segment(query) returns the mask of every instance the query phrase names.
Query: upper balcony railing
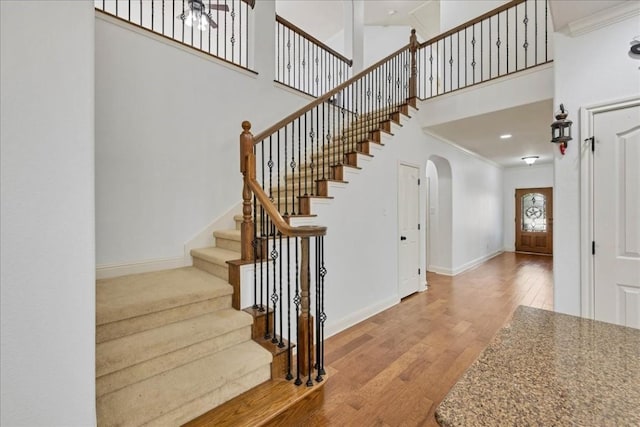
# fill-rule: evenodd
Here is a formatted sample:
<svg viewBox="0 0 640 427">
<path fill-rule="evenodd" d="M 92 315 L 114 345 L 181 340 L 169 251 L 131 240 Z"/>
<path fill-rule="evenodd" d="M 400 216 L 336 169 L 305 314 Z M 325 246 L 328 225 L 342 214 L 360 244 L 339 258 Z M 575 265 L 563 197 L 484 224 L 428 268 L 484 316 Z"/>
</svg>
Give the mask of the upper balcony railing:
<svg viewBox="0 0 640 427">
<path fill-rule="evenodd" d="M 352 61 L 283 18 L 276 15 L 276 81 L 313 96 L 318 97 L 346 81 L 350 78 Z"/>
<path fill-rule="evenodd" d="M 249 68 L 249 51 L 251 32 L 250 24 L 252 20 L 251 13 L 256 0 L 94 0 L 95 8 L 137 26 L 151 31 L 244 68 Z"/>
<path fill-rule="evenodd" d="M 425 99 L 444 94 L 553 61 L 548 39 L 549 34 L 552 30 L 547 1 L 535 0 L 514 0 L 504 5 L 421 44 L 418 50 L 418 98 Z"/>
</svg>

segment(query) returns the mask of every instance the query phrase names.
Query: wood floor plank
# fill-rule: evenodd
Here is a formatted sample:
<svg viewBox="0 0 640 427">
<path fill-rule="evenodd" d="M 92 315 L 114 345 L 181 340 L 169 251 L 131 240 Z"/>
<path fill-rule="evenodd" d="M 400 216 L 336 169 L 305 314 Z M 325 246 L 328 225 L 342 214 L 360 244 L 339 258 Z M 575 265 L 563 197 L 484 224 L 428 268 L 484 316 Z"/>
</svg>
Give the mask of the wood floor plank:
<svg viewBox="0 0 640 427">
<path fill-rule="evenodd" d="M 548 309 L 553 309 L 552 257 L 510 253 L 504 253 L 473 269 L 454 277 L 428 273 L 429 290 L 404 299 L 401 303 L 326 340 L 326 363 L 335 370 L 325 389 L 322 405 L 310 406 L 307 417 L 286 425 L 305 426 L 341 426 L 352 425 L 381 426 L 437 426 L 434 416 L 435 409 L 458 379 L 488 344 L 495 334 L 511 316 L 516 307 L 521 304 Z"/>
</svg>

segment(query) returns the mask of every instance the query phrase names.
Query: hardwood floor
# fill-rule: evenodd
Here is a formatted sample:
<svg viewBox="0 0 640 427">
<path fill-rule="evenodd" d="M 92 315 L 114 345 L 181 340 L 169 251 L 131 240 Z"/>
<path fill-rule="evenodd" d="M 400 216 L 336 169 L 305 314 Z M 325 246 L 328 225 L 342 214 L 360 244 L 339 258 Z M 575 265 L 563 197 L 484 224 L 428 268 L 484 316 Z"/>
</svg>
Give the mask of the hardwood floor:
<svg viewBox="0 0 640 427">
<path fill-rule="evenodd" d="M 429 290 L 409 297 L 398 305 L 326 340 L 326 363 L 334 370 L 325 388 L 323 402 L 318 406 L 297 408 L 298 415 L 309 410 L 308 416 L 295 425 L 315 426 L 438 426 L 433 415 L 436 407 L 457 380 L 511 316 L 514 309 L 520 304 L 553 310 L 552 257 L 509 253 L 503 253 L 476 268 L 455 277 L 428 274 Z M 279 424 L 293 425 L 285 421 Z"/>
</svg>

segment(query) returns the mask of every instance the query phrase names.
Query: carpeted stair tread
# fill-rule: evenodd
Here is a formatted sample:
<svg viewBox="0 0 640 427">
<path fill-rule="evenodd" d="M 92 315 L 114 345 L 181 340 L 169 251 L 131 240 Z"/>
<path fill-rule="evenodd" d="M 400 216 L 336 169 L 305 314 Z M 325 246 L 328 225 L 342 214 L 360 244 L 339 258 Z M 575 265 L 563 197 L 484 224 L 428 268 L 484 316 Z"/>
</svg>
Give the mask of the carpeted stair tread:
<svg viewBox="0 0 640 427">
<path fill-rule="evenodd" d="M 179 410 L 184 405 L 193 413 L 183 414 L 185 421 L 199 415 L 212 407 L 193 408 L 189 403 L 217 390 L 224 394 L 224 387 L 230 385 L 236 395 L 256 385 L 257 384 L 246 384 L 238 390 L 236 381 L 253 372 L 262 369 L 270 370 L 271 354 L 256 343 L 250 340 L 240 344 L 162 373 L 100 397 L 97 401 L 98 424 L 104 426 L 140 425 Z M 225 395 L 225 400 L 231 397 Z"/>
<path fill-rule="evenodd" d="M 220 265 L 226 267 L 226 262 L 228 261 L 240 259 L 241 256 L 239 252 L 229 250 L 221 248 L 213 247 L 205 247 L 207 248 L 192 249 L 190 254 L 194 257 L 197 257 L 212 263 Z"/>
<path fill-rule="evenodd" d="M 202 341 L 224 335 L 232 331 L 250 326 L 253 321 L 251 316 L 243 312 L 232 309 L 224 309 L 215 312 L 178 322 L 168 324 L 163 326 L 102 343 L 96 346 L 96 376 L 99 377 L 166 354 Z"/>
<path fill-rule="evenodd" d="M 159 271 L 98 280 L 96 286 L 96 318 L 97 326 L 120 320 L 127 319 L 214 298 L 232 294 L 233 288 L 225 281 L 193 267 L 175 269 Z"/>
</svg>

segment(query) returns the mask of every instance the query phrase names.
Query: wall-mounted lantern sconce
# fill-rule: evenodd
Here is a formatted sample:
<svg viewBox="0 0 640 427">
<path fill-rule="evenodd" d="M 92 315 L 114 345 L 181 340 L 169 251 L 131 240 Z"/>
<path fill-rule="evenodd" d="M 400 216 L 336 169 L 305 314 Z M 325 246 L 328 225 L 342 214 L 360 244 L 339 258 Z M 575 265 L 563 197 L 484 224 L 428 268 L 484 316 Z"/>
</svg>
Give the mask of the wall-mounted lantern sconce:
<svg viewBox="0 0 640 427">
<path fill-rule="evenodd" d="M 556 113 L 555 118 L 557 119 L 551 125 L 552 137 L 551 142 L 560 144 L 559 146 L 561 154 L 564 155 L 566 150 L 568 141 L 572 140 L 571 131 L 572 120 L 566 120 L 568 113 L 564 108 L 563 104 L 560 104 L 560 111 Z"/>
</svg>

